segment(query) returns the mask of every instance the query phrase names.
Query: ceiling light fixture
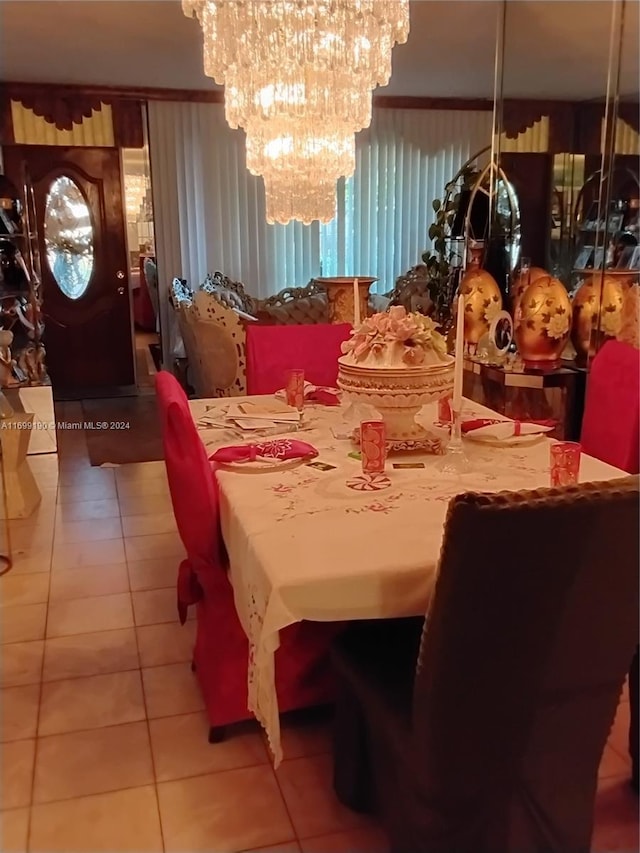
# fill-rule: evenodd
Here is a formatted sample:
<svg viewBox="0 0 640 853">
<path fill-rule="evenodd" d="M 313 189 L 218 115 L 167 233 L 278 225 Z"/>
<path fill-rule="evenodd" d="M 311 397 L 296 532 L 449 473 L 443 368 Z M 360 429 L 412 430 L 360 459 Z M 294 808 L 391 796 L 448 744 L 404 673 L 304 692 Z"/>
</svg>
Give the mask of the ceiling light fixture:
<svg viewBox="0 0 640 853">
<path fill-rule="evenodd" d="M 326 223 L 336 215 L 335 186 L 339 177 L 352 175 L 355 167 L 355 133 L 371 124 L 371 92 L 377 85 L 387 85 L 391 72 L 391 54 L 394 44 L 406 42 L 409 30 L 409 0 L 181 0 L 185 14 L 197 16 L 204 34 L 204 72 L 225 86 L 225 115 L 231 128 L 243 127 L 247 137 L 247 166 L 251 172 L 264 177 L 268 221 L 285 223 L 295 218 L 307 224 L 316 219 Z"/>
</svg>

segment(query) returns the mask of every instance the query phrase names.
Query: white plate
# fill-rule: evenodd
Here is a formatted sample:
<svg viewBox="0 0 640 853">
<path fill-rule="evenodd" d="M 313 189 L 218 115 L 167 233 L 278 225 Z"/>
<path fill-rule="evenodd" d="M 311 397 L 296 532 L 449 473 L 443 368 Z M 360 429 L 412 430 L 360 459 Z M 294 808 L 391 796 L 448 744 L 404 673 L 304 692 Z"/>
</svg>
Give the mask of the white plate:
<svg viewBox="0 0 640 853">
<path fill-rule="evenodd" d="M 501 439 L 490 435 L 474 434 L 475 430 L 463 435 L 464 438 L 475 442 L 493 446 L 503 447 L 529 445 L 535 444 L 545 438 L 546 433 L 538 433 L 526 435 L 512 436 L 507 438 Z"/>
</svg>

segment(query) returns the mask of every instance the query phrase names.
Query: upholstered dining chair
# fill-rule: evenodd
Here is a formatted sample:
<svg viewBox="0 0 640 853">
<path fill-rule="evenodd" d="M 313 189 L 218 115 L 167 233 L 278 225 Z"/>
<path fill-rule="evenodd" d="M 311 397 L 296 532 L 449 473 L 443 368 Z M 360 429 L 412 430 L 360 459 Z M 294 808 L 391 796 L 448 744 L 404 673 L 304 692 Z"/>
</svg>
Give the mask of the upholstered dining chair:
<svg viewBox="0 0 640 853">
<path fill-rule="evenodd" d="M 435 591 L 420 635 L 415 622 L 372 623 L 350 629 L 335 643 L 335 665 L 339 682 L 335 737 L 335 786 L 341 801 L 360 810 L 379 812 L 389 832 L 392 853 L 585 853 L 589 851 L 598 769 L 638 633 L 638 477 L 606 482 L 526 492 L 457 495 L 449 505 Z"/>
<path fill-rule="evenodd" d="M 595 356 L 589 376 L 581 439 L 584 451 L 590 455 L 633 474 L 640 472 L 640 342 L 638 338 L 638 288 L 634 287 L 623 304 L 628 318 L 622 329 L 623 340 L 608 341 Z M 629 748 L 632 764 L 632 784 L 637 793 L 640 787 L 640 738 L 639 734 L 640 698 L 640 647 L 637 647 L 629 672 L 629 691 L 630 713 Z"/>
<path fill-rule="evenodd" d="M 581 439 L 584 452 L 630 473 L 639 473 L 640 466 L 640 351 L 627 343 L 612 340 L 605 343 L 593 360 L 588 380 Z"/>
<path fill-rule="evenodd" d="M 337 360 L 341 353 L 341 344 L 348 339 L 352 327 L 348 324 L 306 324 L 302 325 L 256 325 L 247 327 L 247 393 L 252 394 L 270 394 L 284 387 L 286 371 L 293 368 L 304 368 L 306 380 L 318 386 L 335 386 L 337 379 Z"/>
<path fill-rule="evenodd" d="M 197 604 L 197 633 L 192 666 L 200 683 L 210 724 L 209 741 L 215 742 L 224 738 L 224 726 L 250 718 L 247 699 L 248 641 L 237 616 L 219 522 L 219 502 L 215 475 L 191 415 L 186 395 L 173 375 L 162 370 L 156 377 L 156 390 L 162 425 L 164 456 L 173 508 L 179 533 L 187 555 L 180 565 L 178 575 L 178 610 L 180 621 L 184 624 L 189 606 Z M 330 623 L 299 623 L 282 631 L 280 648 L 276 651 L 276 685 L 279 706 L 283 711 L 329 702 L 333 697 L 333 679 L 329 664 L 329 649 L 338 627 Z"/>
</svg>

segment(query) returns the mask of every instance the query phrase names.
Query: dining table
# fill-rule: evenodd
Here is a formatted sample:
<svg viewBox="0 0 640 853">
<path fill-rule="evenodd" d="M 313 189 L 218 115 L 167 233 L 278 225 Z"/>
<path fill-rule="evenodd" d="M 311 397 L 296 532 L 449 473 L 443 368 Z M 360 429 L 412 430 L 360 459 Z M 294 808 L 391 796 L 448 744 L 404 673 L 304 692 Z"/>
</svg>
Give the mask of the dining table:
<svg viewBox="0 0 640 853">
<path fill-rule="evenodd" d="M 285 460 L 275 464 L 233 463 L 217 467 L 220 524 L 229 560 L 229 574 L 238 615 L 249 642 L 248 705 L 266 731 L 276 767 L 283 758 L 275 680 L 275 654 L 279 644 L 279 632 L 287 626 L 303 620 L 331 622 L 424 615 L 434 586 L 448 503 L 461 492 L 533 489 L 550 486 L 550 439 L 543 435 L 519 436 L 511 442 L 492 444 L 463 439 L 468 465 L 465 473 L 447 473 L 439 455 L 417 452 L 389 455 L 384 475 L 364 477 L 356 446 L 351 440 L 354 412 L 348 405 L 328 406 L 306 403 L 297 431 L 279 435 L 309 442 L 318 452 L 313 460 Z M 209 422 L 225 415 L 230 398 L 190 400 L 191 412 L 208 455 L 223 446 L 264 440 L 262 436 Z M 579 482 L 613 479 L 626 476 L 624 472 L 582 454 Z M 478 404 L 464 399 L 463 418 L 501 417 Z M 435 403 L 422 409 L 418 418 L 426 425 L 437 421 L 437 407 Z M 233 405 L 251 400 L 264 404 L 269 398 L 234 398 Z M 521 548 L 536 547 L 534 542 L 522 542 Z M 517 549 L 511 557 L 517 563 Z"/>
</svg>

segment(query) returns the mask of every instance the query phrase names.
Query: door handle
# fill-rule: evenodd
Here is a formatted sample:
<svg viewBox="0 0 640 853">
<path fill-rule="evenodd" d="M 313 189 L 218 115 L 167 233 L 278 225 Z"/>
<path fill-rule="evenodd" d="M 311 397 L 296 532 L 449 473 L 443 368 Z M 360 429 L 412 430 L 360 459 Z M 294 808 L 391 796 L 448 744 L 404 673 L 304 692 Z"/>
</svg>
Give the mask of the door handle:
<svg viewBox="0 0 640 853">
<path fill-rule="evenodd" d="M 124 271 L 122 270 L 118 270 L 116 273 L 116 277 L 120 280 L 124 279 L 125 275 Z"/>
<path fill-rule="evenodd" d="M 124 287 L 118 287 L 117 292 L 119 295 L 123 295 L 125 291 Z"/>
</svg>

